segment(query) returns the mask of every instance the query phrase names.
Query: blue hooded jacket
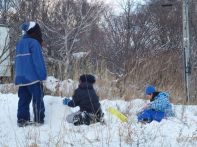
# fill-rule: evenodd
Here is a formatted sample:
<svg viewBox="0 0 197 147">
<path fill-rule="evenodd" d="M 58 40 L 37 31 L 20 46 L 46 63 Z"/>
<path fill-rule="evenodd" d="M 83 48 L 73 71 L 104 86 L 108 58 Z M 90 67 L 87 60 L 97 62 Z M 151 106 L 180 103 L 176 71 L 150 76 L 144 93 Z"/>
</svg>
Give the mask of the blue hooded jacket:
<svg viewBox="0 0 197 147">
<path fill-rule="evenodd" d="M 16 49 L 15 68 L 15 84 L 21 86 L 30 85 L 40 81 L 46 80 L 47 74 L 45 64 L 43 57 L 40 43 L 35 39 L 31 38 L 28 34 L 25 34 L 22 38 L 17 44 Z"/>
<path fill-rule="evenodd" d="M 174 116 L 173 109 L 172 111 L 172 106 L 169 100 L 169 94 L 164 92 L 160 92 L 154 99 L 155 100 L 149 103 L 149 107 L 147 108 L 152 109 L 158 111 L 164 112 L 166 117 L 173 116 Z"/>
</svg>

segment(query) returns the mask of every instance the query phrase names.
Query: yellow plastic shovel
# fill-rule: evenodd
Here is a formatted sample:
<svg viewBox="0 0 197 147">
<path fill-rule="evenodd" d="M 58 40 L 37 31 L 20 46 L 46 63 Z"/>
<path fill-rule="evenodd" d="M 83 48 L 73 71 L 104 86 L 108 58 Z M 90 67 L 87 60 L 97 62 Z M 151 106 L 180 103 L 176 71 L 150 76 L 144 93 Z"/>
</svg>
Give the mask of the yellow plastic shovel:
<svg viewBox="0 0 197 147">
<path fill-rule="evenodd" d="M 123 122 L 128 122 L 128 118 L 123 114 L 116 109 L 112 107 L 110 107 L 106 110 L 115 116 Z"/>
</svg>

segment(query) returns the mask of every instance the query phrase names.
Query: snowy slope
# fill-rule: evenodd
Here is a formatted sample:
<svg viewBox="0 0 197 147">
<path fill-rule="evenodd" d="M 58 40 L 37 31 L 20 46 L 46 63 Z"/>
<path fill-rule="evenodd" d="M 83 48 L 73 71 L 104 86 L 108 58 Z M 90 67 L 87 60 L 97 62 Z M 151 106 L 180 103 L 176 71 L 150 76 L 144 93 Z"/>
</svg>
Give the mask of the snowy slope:
<svg viewBox="0 0 197 147">
<path fill-rule="evenodd" d="M 113 101 L 105 100 L 101 102 L 105 115 L 106 125 L 102 125 L 98 123 L 88 126 L 74 126 L 65 122 L 65 116 L 70 113 L 78 110 L 78 108 L 73 109 L 62 105 L 62 99 L 59 97 L 45 96 L 44 101 L 45 101 L 46 113 L 45 124 L 39 127 L 31 126 L 23 128 L 18 128 L 16 124 L 17 119 L 16 118 L 18 97 L 14 94 L 0 94 L 0 147 L 28 147 L 32 146 L 47 147 L 67 147 L 71 146 L 80 147 L 101 147 L 99 146 L 108 147 L 118 147 L 120 146 L 127 147 L 145 146 L 158 147 L 162 146 L 167 147 L 171 146 L 174 147 L 197 147 L 197 106 L 183 106 L 179 105 L 173 106 L 178 117 L 168 120 L 164 120 L 160 123 L 154 122 L 147 125 L 143 125 L 136 122 L 136 118 L 135 116 L 136 112 L 140 110 L 140 106 L 144 105 L 145 101 L 137 99 L 130 102 L 120 101 L 122 100 Z M 110 105 L 118 109 L 129 117 L 129 123 L 122 123 L 112 115 L 105 111 Z"/>
</svg>

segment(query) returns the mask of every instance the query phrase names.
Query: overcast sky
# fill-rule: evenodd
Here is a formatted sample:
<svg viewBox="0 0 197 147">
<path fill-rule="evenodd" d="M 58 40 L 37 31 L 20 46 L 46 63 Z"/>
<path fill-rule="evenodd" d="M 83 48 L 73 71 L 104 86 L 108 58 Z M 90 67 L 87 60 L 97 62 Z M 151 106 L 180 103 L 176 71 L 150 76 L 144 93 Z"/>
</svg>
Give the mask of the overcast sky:
<svg viewBox="0 0 197 147">
<path fill-rule="evenodd" d="M 126 0 L 100 0 L 112 7 L 117 13 L 120 12 L 121 12 L 121 7 L 120 9 L 121 5 L 120 7 L 121 3 L 128 1 Z M 144 2 L 148 0 L 146 0 L 134 0 L 136 5 L 137 4 L 140 3 L 138 4 L 143 4 L 146 3 Z"/>
<path fill-rule="evenodd" d="M 124 1 L 126 2 L 128 0 L 100 0 L 103 1 L 107 4 L 117 5 Z M 139 3 L 143 4 L 145 2 L 143 1 L 147 1 L 145 0 L 132 0 L 136 2 L 134 3 Z"/>
</svg>

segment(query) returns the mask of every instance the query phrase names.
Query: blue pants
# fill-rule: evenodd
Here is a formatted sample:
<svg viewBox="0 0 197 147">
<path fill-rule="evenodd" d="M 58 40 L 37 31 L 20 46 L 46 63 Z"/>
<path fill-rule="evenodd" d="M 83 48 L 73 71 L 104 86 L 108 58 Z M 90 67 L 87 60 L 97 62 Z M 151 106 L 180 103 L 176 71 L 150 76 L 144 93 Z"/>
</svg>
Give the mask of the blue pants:
<svg viewBox="0 0 197 147">
<path fill-rule="evenodd" d="M 137 115 L 139 123 L 141 121 L 145 121 L 150 123 L 151 122 L 154 120 L 160 122 L 164 117 L 164 112 L 152 110 L 153 109 L 148 109 L 150 110 L 146 110 L 142 111 L 139 115 L 138 113 L 138 117 Z"/>
<path fill-rule="evenodd" d="M 43 84 L 40 82 L 34 84 L 26 86 L 20 86 L 18 92 L 19 101 L 18 102 L 18 110 L 17 115 L 18 121 L 22 119 L 23 120 L 30 120 L 30 115 L 29 106 L 32 99 L 33 110 L 34 116 L 34 121 L 39 123 L 43 123 L 44 121 L 45 113 L 44 115 L 45 109 L 43 99 L 44 95 L 43 90 Z"/>
</svg>

